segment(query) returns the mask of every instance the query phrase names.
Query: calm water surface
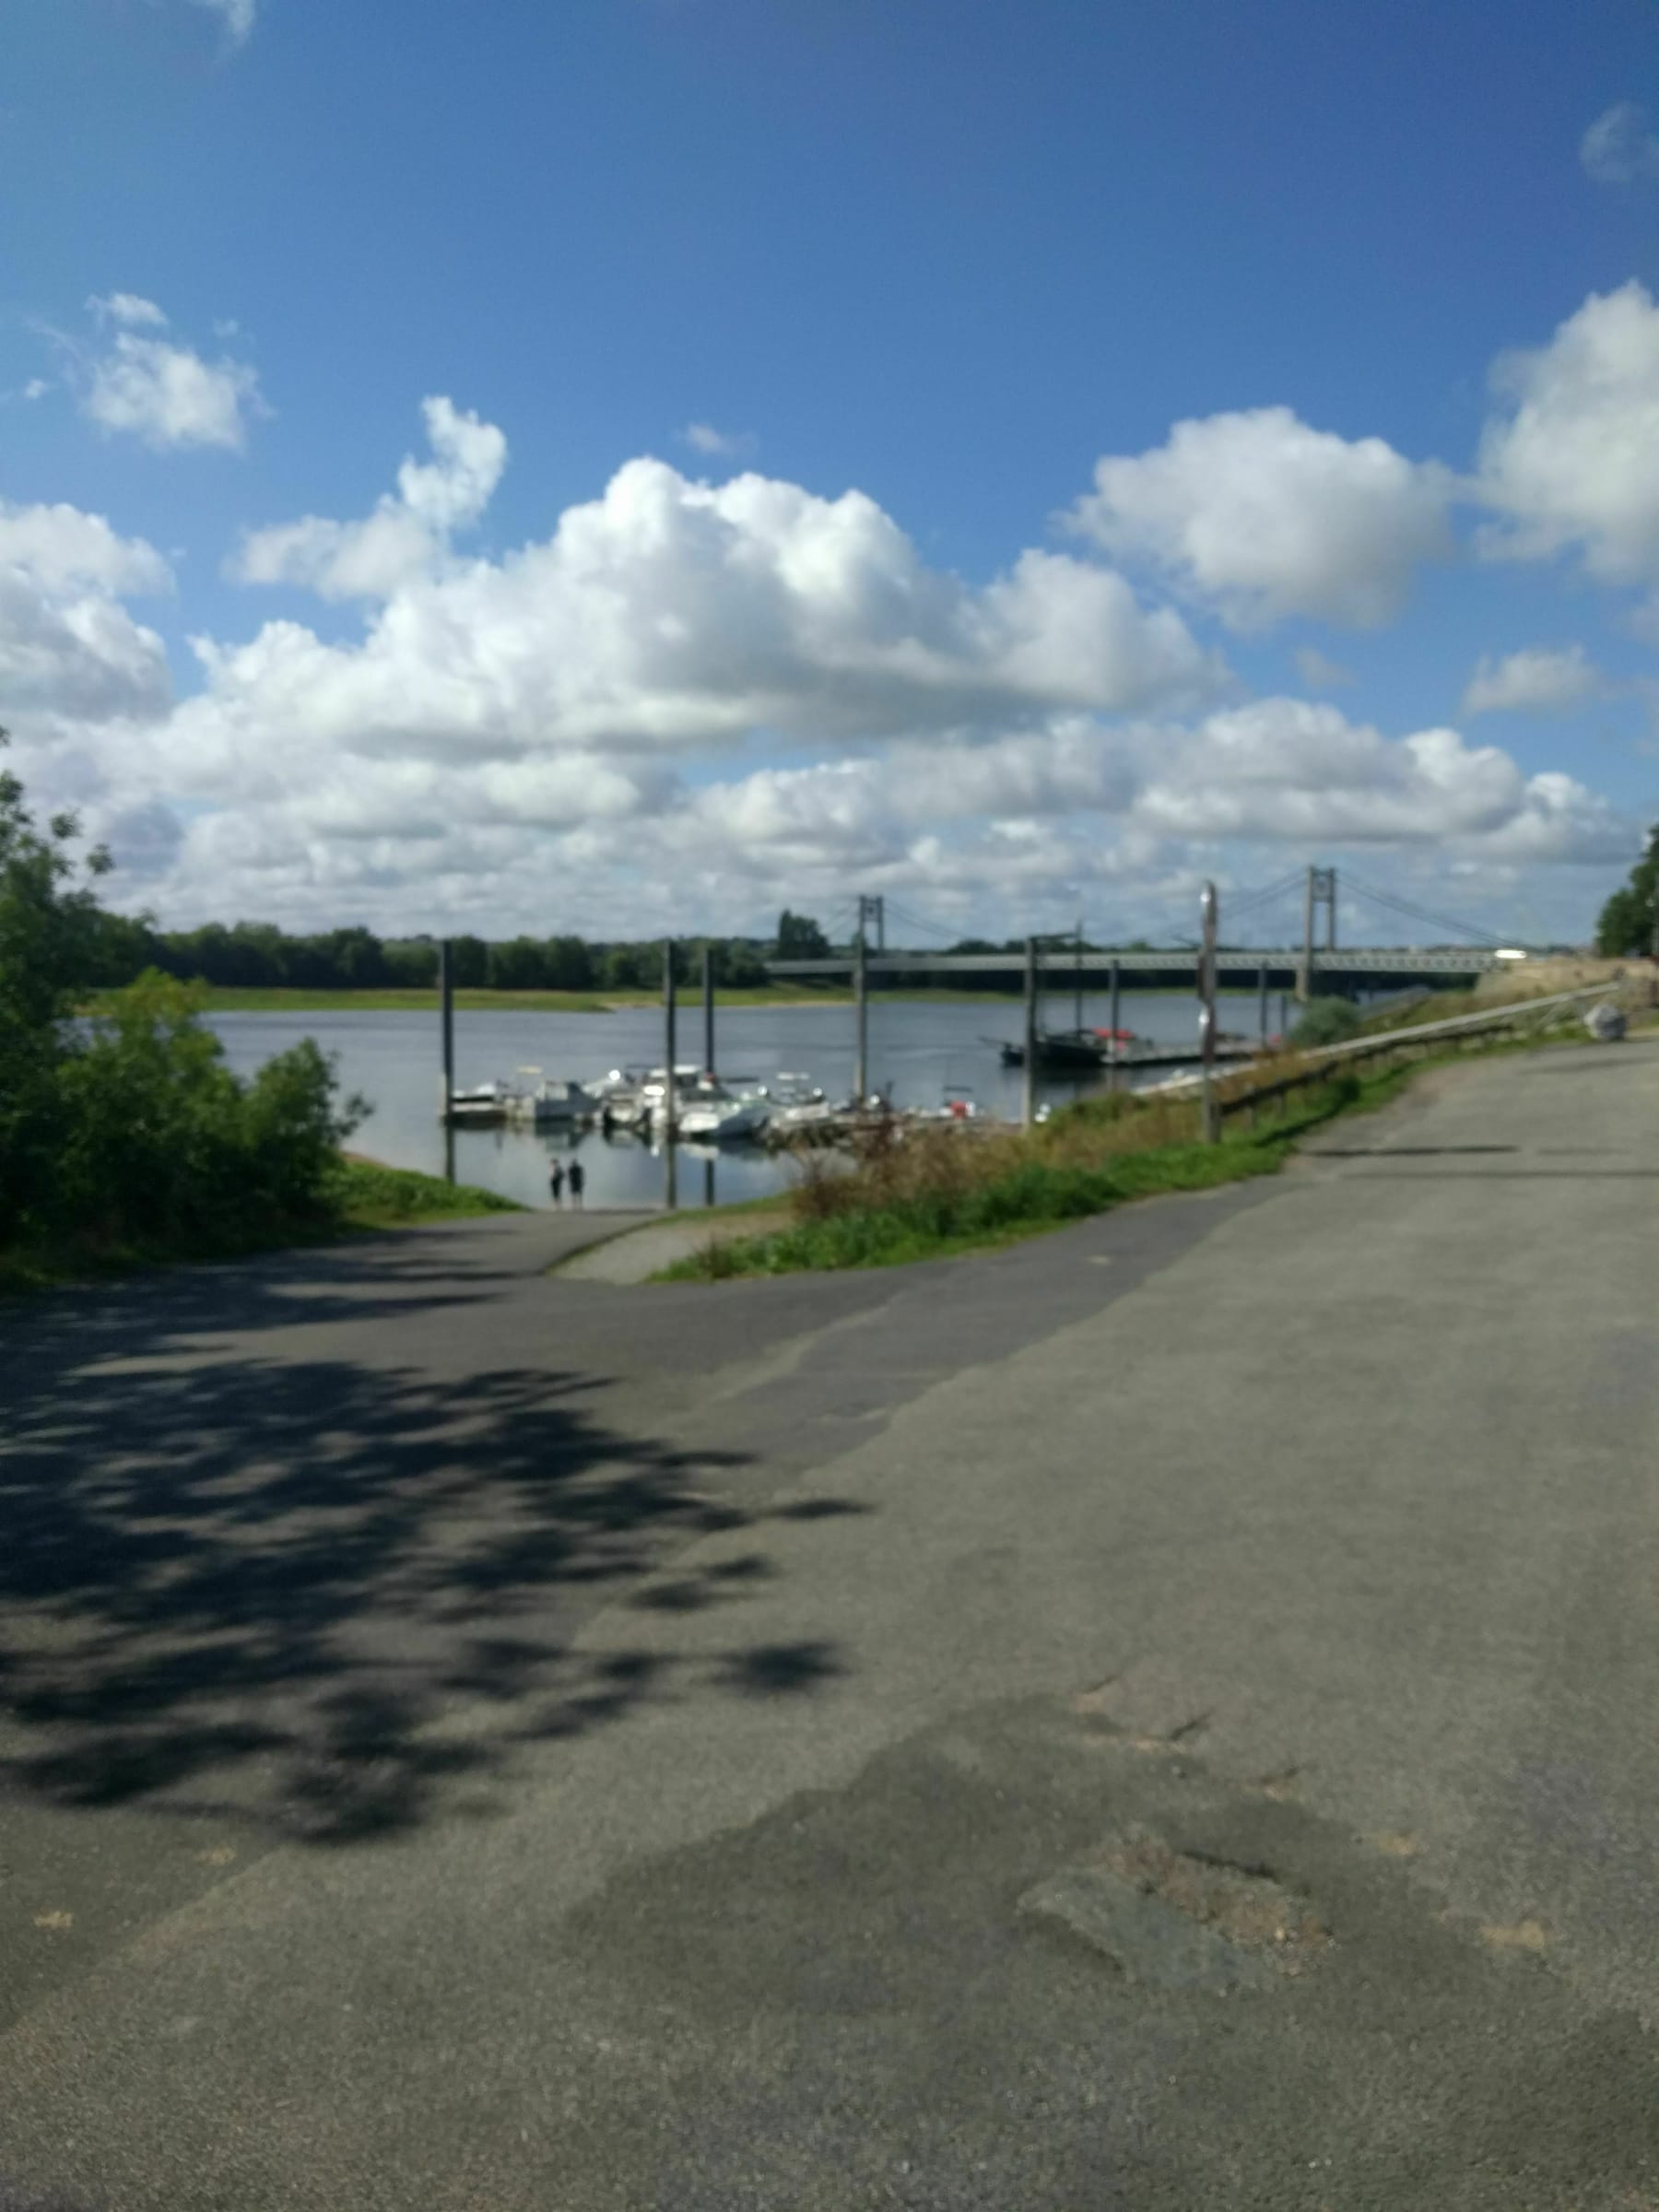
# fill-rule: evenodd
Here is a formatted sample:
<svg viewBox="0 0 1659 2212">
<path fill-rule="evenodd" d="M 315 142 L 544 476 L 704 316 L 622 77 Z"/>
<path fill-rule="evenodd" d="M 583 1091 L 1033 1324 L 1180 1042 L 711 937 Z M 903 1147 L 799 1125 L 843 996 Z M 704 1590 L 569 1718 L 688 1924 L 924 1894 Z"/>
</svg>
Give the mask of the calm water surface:
<svg viewBox="0 0 1659 2212">
<path fill-rule="evenodd" d="M 231 1068 L 245 1074 L 305 1036 L 335 1056 L 344 1090 L 363 1093 L 374 1109 L 353 1141 L 356 1147 L 390 1164 L 442 1173 L 445 1135 L 438 1120 L 441 1045 L 436 1013 L 338 1011 L 214 1016 Z M 995 1043 L 1020 1034 L 1019 1003 L 882 1003 L 870 1005 L 871 1080 L 903 1106 L 937 1106 L 947 1088 L 970 1093 L 980 1112 L 1018 1119 L 1021 1102 L 1021 1072 L 1001 1067 Z M 455 1047 L 458 1087 L 529 1069 L 592 1082 L 615 1066 L 664 1061 L 664 1018 L 653 1007 L 603 1013 L 457 1012 Z M 588 1203 L 595 1206 L 654 1206 L 665 1198 L 667 1165 L 661 1149 L 631 1136 L 506 1128 L 453 1132 L 455 1176 L 532 1206 L 546 1206 L 550 1157 L 579 1155 L 586 1172 Z M 854 1073 L 852 1007 L 841 1006 L 720 1009 L 716 1060 L 722 1075 L 770 1081 L 781 1071 L 806 1074 L 833 1098 L 850 1094 Z M 739 1201 L 788 1187 L 789 1163 L 755 1147 L 677 1145 L 675 1194 L 681 1206 Z M 1122 1019 L 1140 1035 L 1175 1045 L 1196 1040 L 1196 1005 L 1191 994 L 1124 993 Z M 683 1065 L 702 1058 L 701 1005 L 681 1006 L 676 1056 Z M 1223 1001 L 1222 1026 L 1253 1031 L 1258 1011 L 1253 996 Z M 1061 1102 L 1099 1085 L 1068 1078 L 1044 1082 L 1041 1096 Z M 1069 995 L 1051 1001 L 1046 1016 L 1056 1027 L 1071 1025 L 1076 1005 Z M 1103 1027 L 1110 1016 L 1105 996 L 1084 1000 L 1084 1022 Z"/>
</svg>

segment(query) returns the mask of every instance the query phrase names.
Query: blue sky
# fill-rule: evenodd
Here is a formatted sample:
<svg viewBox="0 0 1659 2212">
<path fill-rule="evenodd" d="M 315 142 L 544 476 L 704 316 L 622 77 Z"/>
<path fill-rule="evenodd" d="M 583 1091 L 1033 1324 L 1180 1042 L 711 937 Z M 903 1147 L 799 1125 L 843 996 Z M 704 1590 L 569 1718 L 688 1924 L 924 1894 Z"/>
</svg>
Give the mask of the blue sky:
<svg viewBox="0 0 1659 2212">
<path fill-rule="evenodd" d="M 122 897 L 168 918 L 627 930 L 761 925 L 776 909 L 881 888 L 947 927 L 1182 927 L 1202 876 L 1253 887 L 1315 857 L 1510 932 L 1581 936 L 1658 808 L 1659 456 L 1659 157 L 1654 16 L 1649 4 L 1086 6 L 1082 0 L 560 0 L 557 7 L 289 0 L 10 0 L 0 32 L 0 708 L 32 789 L 74 799 L 118 853 Z"/>
</svg>

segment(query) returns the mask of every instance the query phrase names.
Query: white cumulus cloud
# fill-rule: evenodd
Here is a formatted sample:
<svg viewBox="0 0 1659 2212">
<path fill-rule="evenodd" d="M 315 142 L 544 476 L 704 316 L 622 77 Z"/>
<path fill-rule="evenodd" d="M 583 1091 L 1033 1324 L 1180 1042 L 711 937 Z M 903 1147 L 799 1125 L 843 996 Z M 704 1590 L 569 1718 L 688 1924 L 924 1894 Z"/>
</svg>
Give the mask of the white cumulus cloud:
<svg viewBox="0 0 1659 2212">
<path fill-rule="evenodd" d="M 1478 468 L 1478 494 L 1500 519 L 1484 531 L 1481 547 L 1493 557 L 1540 558 L 1576 548 L 1592 575 L 1614 584 L 1659 582 L 1659 308 L 1641 284 L 1632 281 L 1613 293 L 1591 296 L 1543 347 L 1507 356 L 1493 373 L 1501 406 L 1483 434 Z"/>
<path fill-rule="evenodd" d="M 123 594 L 166 593 L 172 582 L 168 564 L 144 540 L 121 538 L 105 519 L 64 504 L 24 506 L 0 500 L 0 719 L 26 738 L 45 740 L 76 728 L 130 718 L 147 720 L 165 712 L 171 700 L 164 650 L 156 632 L 135 622 L 120 601 Z"/>
<path fill-rule="evenodd" d="M 1463 712 L 1469 715 L 1496 711 L 1520 711 L 1546 714 L 1571 710 L 1600 693 L 1604 681 L 1580 644 L 1559 650 L 1529 647 L 1498 660 L 1482 656 L 1463 696 Z"/>
<path fill-rule="evenodd" d="M 326 643 L 302 624 L 271 623 L 246 645 L 201 644 L 206 689 L 193 720 L 234 752 L 292 744 L 475 760 L 600 747 L 640 751 L 738 741 L 759 730 L 794 740 L 852 743 L 907 729 L 978 728 L 1071 705 L 1118 712 L 1215 691 L 1224 673 L 1172 611 L 1143 609 L 1122 577 L 1088 563 L 1032 550 L 982 590 L 925 567 L 911 540 L 872 500 L 855 490 L 828 500 L 790 483 L 746 474 L 717 488 L 689 480 L 659 460 L 626 463 L 598 500 L 566 511 L 552 535 L 496 561 L 476 560 L 396 582 L 387 571 L 413 552 L 422 515 L 465 516 L 469 503 L 407 465 L 397 501 L 367 526 L 311 522 L 245 546 L 240 573 L 307 578 L 339 592 L 348 555 L 389 593 L 358 644 Z M 390 538 L 363 537 L 379 521 Z M 470 478 L 476 496 L 490 471 Z"/>
<path fill-rule="evenodd" d="M 678 433 L 682 441 L 699 453 L 712 457 L 740 458 L 753 454 L 758 442 L 751 432 L 725 432 L 704 421 L 691 421 Z"/>
<path fill-rule="evenodd" d="M 170 319 L 157 303 L 136 294 L 116 291 L 109 295 L 92 297 L 86 302 L 88 310 L 99 321 L 111 321 L 128 327 L 166 328 Z"/>
<path fill-rule="evenodd" d="M 218 16 L 223 21 L 229 42 L 238 45 L 245 41 L 252 33 L 256 18 L 258 0 L 194 0 L 195 5 Z"/>
<path fill-rule="evenodd" d="M 1417 566 L 1446 550 L 1450 477 L 1437 465 L 1414 463 L 1374 436 L 1352 441 L 1309 427 L 1287 407 L 1276 406 L 1178 422 L 1165 445 L 1136 456 L 1104 456 L 1095 467 L 1095 488 L 1073 511 L 1072 522 L 1116 557 L 1148 562 L 1194 594 L 1213 603 L 1232 626 L 1246 629 L 1300 614 L 1361 628 L 1385 621 L 1402 606 Z"/>
<path fill-rule="evenodd" d="M 1617 185 L 1659 179 L 1659 138 L 1651 128 L 1645 110 L 1633 101 L 1614 104 L 1594 121 L 1585 133 L 1580 147 L 1580 160 L 1586 173 L 1598 183 Z"/>
<path fill-rule="evenodd" d="M 155 303 L 131 294 L 116 293 L 90 303 L 100 321 L 115 326 L 105 343 L 95 348 L 68 347 L 78 371 L 82 412 L 106 431 L 132 434 L 157 451 L 206 446 L 239 451 L 244 446 L 249 419 L 265 411 L 254 369 L 227 357 L 209 362 L 187 344 L 157 334 L 169 328 L 167 317 Z"/>
<path fill-rule="evenodd" d="M 436 570 L 447 553 L 450 535 L 479 521 L 507 464 L 507 442 L 500 429 L 456 408 L 448 397 L 433 396 L 422 403 L 432 459 L 425 464 L 406 456 L 399 470 L 396 493 L 383 496 L 369 518 L 348 524 L 314 516 L 250 533 L 231 564 L 231 573 L 245 583 L 300 583 L 330 599 L 382 599 Z"/>
</svg>

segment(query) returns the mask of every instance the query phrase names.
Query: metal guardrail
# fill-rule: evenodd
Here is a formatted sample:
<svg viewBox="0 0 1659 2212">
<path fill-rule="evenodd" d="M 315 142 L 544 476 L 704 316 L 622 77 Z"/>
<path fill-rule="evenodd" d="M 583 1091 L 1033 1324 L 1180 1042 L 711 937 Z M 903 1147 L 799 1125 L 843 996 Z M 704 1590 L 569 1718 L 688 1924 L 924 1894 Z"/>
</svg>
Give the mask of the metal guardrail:
<svg viewBox="0 0 1659 2212">
<path fill-rule="evenodd" d="M 1611 981 L 1571 992 L 1513 1001 L 1486 1011 L 1382 1032 L 1297 1053 L 1298 1065 L 1288 1075 L 1239 1090 L 1218 1085 L 1219 1105 L 1223 1114 L 1257 1106 L 1322 1078 L 1343 1065 L 1419 1045 L 1513 1027 L 1523 1027 L 1563 1008 L 1583 1005 L 1618 993 L 1621 983 Z M 1198 1089 L 1204 1078 L 1198 1074 L 1173 1078 L 1157 1088 L 1164 1096 Z"/>
</svg>

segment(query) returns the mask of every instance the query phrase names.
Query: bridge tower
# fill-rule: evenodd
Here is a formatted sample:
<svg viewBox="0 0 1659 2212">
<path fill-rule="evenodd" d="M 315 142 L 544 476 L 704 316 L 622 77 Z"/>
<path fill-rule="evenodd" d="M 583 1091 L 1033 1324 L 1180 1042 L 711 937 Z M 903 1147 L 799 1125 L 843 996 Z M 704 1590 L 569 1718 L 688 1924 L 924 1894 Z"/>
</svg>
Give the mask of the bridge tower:
<svg viewBox="0 0 1659 2212">
<path fill-rule="evenodd" d="M 1325 949 L 1335 952 L 1337 942 L 1336 900 L 1337 896 L 1337 874 L 1335 867 L 1310 866 L 1307 873 L 1304 910 L 1304 940 L 1297 987 L 1297 997 L 1304 1003 L 1312 999 L 1315 991 L 1318 942 L 1318 917 L 1323 908 L 1325 917 Z"/>
</svg>

